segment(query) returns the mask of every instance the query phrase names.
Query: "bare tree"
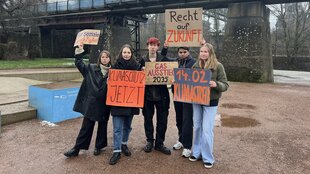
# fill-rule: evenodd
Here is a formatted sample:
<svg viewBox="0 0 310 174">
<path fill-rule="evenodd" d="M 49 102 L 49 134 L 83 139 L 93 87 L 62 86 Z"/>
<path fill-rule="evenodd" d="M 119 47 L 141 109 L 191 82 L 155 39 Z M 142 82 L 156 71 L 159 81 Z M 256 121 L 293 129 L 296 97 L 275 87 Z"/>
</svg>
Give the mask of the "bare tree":
<svg viewBox="0 0 310 174">
<path fill-rule="evenodd" d="M 301 54 L 301 49 L 306 46 L 306 41 L 308 41 L 310 37 L 310 3 L 308 2 L 306 3 L 301 3 L 283 4 L 271 6 L 271 11 L 277 18 L 277 25 L 276 32 L 277 38 L 280 42 L 278 43 L 284 43 L 286 57 L 287 56 L 291 62 L 294 57 Z"/>
</svg>

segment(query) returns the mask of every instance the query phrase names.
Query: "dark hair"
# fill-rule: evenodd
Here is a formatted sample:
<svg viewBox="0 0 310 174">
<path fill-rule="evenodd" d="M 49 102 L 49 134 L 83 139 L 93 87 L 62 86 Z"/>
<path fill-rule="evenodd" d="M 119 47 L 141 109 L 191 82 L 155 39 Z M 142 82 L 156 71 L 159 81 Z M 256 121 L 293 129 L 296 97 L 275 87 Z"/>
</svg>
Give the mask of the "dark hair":
<svg viewBox="0 0 310 174">
<path fill-rule="evenodd" d="M 124 44 L 121 48 L 119 52 L 118 59 L 123 58 L 122 56 L 122 52 L 124 48 L 129 48 L 132 54 L 131 53 L 131 58 L 130 59 L 134 58 L 134 52 L 132 47 L 128 44 Z"/>
<path fill-rule="evenodd" d="M 147 45 L 152 44 L 158 44 L 156 45 L 160 46 L 160 42 L 158 38 L 154 37 L 152 37 L 147 40 Z"/>
<path fill-rule="evenodd" d="M 104 53 L 108 56 L 106 57 L 109 57 L 110 59 L 109 66 L 111 64 L 111 56 L 109 51 L 105 50 L 104 50 L 102 51 L 101 51 L 98 58 L 97 65 L 100 66 L 101 62 L 101 58 Z"/>
<path fill-rule="evenodd" d="M 189 47 L 178 47 L 177 51 L 180 51 L 178 50 L 183 49 L 189 51 Z"/>
</svg>

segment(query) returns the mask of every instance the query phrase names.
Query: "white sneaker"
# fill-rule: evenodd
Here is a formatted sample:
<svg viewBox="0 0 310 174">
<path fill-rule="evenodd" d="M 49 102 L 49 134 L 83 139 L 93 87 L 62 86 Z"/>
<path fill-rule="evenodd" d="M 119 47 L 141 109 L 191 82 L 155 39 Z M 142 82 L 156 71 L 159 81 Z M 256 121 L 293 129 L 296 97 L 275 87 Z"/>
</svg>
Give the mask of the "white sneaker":
<svg viewBox="0 0 310 174">
<path fill-rule="evenodd" d="M 181 142 L 177 141 L 177 143 L 173 145 L 173 149 L 175 150 L 179 150 L 179 149 L 183 148 L 183 144 Z"/>
<path fill-rule="evenodd" d="M 189 149 L 183 149 L 182 156 L 186 158 L 189 158 L 191 155 L 191 150 Z"/>
</svg>

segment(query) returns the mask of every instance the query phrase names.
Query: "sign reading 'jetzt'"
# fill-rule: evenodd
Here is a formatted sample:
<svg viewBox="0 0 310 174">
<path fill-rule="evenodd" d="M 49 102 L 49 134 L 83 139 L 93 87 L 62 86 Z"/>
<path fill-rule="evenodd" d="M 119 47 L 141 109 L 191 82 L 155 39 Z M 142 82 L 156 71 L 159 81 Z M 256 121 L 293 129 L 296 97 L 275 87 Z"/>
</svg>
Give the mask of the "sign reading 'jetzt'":
<svg viewBox="0 0 310 174">
<path fill-rule="evenodd" d="M 179 47 L 180 46 L 199 47 L 200 45 L 201 39 L 203 38 L 202 21 L 202 8 L 190 8 L 186 9 L 170 9 L 165 11 L 166 34 L 166 42 L 171 46 Z"/>
<path fill-rule="evenodd" d="M 108 82 L 108 86 L 106 102 L 107 105 L 117 106 L 132 107 L 143 107 L 144 103 L 145 76 L 145 72 L 141 71 L 123 70 L 110 69 L 109 71 Z"/>
</svg>

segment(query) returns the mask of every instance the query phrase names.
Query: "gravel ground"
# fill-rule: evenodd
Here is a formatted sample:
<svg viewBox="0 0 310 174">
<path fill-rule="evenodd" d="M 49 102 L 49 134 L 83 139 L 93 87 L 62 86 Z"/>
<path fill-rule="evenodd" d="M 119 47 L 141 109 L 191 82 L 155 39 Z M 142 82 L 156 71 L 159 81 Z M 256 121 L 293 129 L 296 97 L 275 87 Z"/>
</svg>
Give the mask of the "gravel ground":
<svg viewBox="0 0 310 174">
<path fill-rule="evenodd" d="M 205 169 L 201 162 L 191 162 L 181 156 L 181 151 L 172 151 L 172 155 L 165 155 L 158 152 L 145 153 L 142 149 L 145 144 L 145 139 L 142 116 L 134 116 L 133 129 L 129 142 L 129 147 L 132 151 L 132 157 L 122 156 L 120 162 L 114 166 L 110 166 L 108 162 L 112 152 L 112 127 L 110 118 L 108 135 L 109 145 L 100 156 L 93 156 L 94 142 L 93 140 L 89 151 L 81 151 L 79 156 L 68 160 L 62 153 L 73 146 L 82 121 L 80 118 L 62 122 L 53 127 L 41 124 L 40 120 L 31 120 L 2 127 L 0 142 L 0 174 L 12 173 L 17 174 L 21 173 L 46 174 L 80 173 L 82 174 L 95 173 L 195 173 L 234 173 L 250 173 L 259 174 L 263 173 L 300 174 L 310 173 L 310 111 L 309 107 L 310 99 L 310 86 L 283 84 L 230 83 L 230 90 L 224 94 L 219 107 L 219 113 L 222 117 L 222 126 L 215 128 L 214 154 L 217 161 L 212 169 Z M 175 113 L 171 104 L 167 134 L 165 144 L 171 148 L 177 139 L 177 130 L 175 124 Z"/>
</svg>

